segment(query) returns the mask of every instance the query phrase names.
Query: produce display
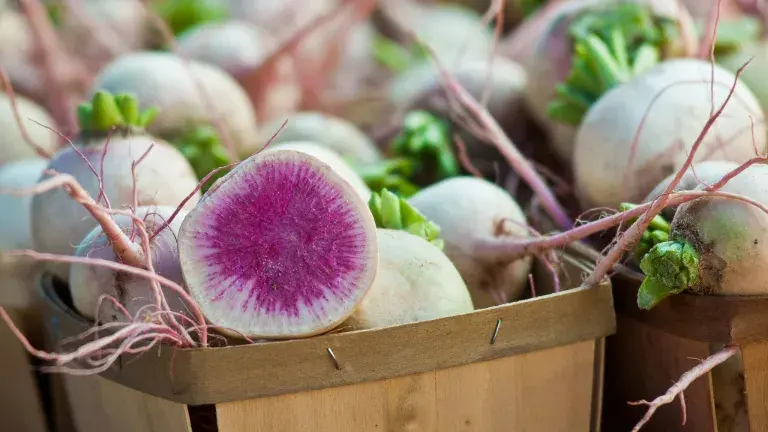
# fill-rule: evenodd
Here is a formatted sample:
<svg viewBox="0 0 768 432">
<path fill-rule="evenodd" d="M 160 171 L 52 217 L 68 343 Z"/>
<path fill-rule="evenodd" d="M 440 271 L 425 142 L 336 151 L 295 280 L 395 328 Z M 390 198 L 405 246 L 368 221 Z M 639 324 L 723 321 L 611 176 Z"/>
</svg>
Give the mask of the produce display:
<svg viewBox="0 0 768 432">
<path fill-rule="evenodd" d="M 551 286 L 555 295 L 565 287 L 591 287 L 626 270 L 643 276 L 636 307 L 646 312 L 676 295 L 761 296 L 768 291 L 761 268 L 768 263 L 768 107 L 766 15 L 747 1 L 712 1 L 709 8 L 683 0 L 513 0 L 501 1 L 357 0 L 297 1 L 174 0 L 76 1 L 20 0 L 0 3 L 0 258 L 0 280 L 14 272 L 12 257 L 35 261 L 69 291 L 72 308 L 105 335 L 75 351 L 43 352 L 26 345 L 53 372 L 99 373 L 123 353 L 142 353 L 158 345 L 205 349 L 308 338 L 331 333 L 366 331 L 452 317 L 538 297 L 537 284 Z M 724 362 L 714 386 L 721 389 L 717 416 L 722 430 L 746 430 L 743 390 L 721 374 L 742 375 L 737 349 L 727 347 L 690 371 L 681 382 L 688 383 Z M 564 281 L 562 250 L 575 245 L 591 249 L 597 258 L 583 281 Z M 680 396 L 685 386 L 677 384 L 649 405 L 640 430 L 658 408 Z M 11 320 L 0 302 L 0 316 L 13 327 Z"/>
</svg>

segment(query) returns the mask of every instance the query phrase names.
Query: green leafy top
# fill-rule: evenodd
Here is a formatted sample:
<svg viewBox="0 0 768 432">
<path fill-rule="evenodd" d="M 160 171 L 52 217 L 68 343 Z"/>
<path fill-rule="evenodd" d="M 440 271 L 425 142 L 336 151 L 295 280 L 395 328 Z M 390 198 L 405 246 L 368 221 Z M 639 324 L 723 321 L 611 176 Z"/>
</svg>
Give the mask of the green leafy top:
<svg viewBox="0 0 768 432">
<path fill-rule="evenodd" d="M 422 238 L 442 250 L 444 246 L 443 240 L 440 237 L 440 227 L 434 223 L 430 221 L 422 214 L 403 199 L 386 189 L 382 189 L 380 193 L 373 192 L 368 204 L 378 228 L 392 229 L 405 231 Z"/>
<path fill-rule="evenodd" d="M 452 151 L 450 129 L 447 122 L 426 111 L 416 110 L 406 113 L 401 131 L 392 141 L 389 147 L 390 158 L 372 164 L 362 165 L 354 165 L 356 170 L 374 192 L 386 187 L 398 195 L 407 197 L 418 191 L 420 183 L 429 183 L 460 174 L 459 165 Z M 416 181 L 419 177 L 422 181 Z"/>
<path fill-rule="evenodd" d="M 228 165 L 231 161 L 228 153 L 222 144 L 216 129 L 209 125 L 203 125 L 193 129 L 178 139 L 172 140 L 172 144 L 177 147 L 189 162 L 193 169 L 197 177 L 201 180 L 212 171 L 217 168 Z M 204 192 L 220 178 L 227 174 L 228 170 L 220 170 L 202 187 L 201 191 Z"/>
<path fill-rule="evenodd" d="M 548 116 L 555 121 L 575 126 L 579 124 L 591 105 L 610 89 L 646 71 L 657 64 L 677 35 L 676 25 L 673 20 L 655 16 L 648 7 L 634 2 L 627 2 L 603 6 L 596 10 L 583 13 L 571 23 L 568 30 L 574 46 L 571 69 L 568 78 L 556 87 L 556 95 L 548 107 Z"/>
<path fill-rule="evenodd" d="M 652 247 L 649 252 L 645 255 L 640 263 L 640 267 L 646 276 L 638 292 L 637 303 L 640 308 L 646 310 L 650 309 L 672 294 L 677 294 L 696 285 L 699 280 L 699 255 L 694 246 L 683 240 L 673 240 L 659 243 Z"/>
<path fill-rule="evenodd" d="M 155 107 L 150 107 L 142 111 L 139 108 L 139 101 L 134 95 L 126 93 L 113 95 L 107 91 L 99 90 L 92 96 L 91 101 L 81 103 L 77 109 L 78 121 L 82 135 L 99 135 L 108 134 L 114 127 L 124 132 L 142 132 L 154 119 L 160 111 Z"/>
<path fill-rule="evenodd" d="M 178 35 L 191 28 L 197 25 L 209 22 L 217 22 L 226 20 L 229 15 L 229 11 L 221 1 L 209 0 L 165 0 L 154 2 L 153 7 L 154 11 L 166 22 L 171 29 L 174 35 Z"/>
</svg>

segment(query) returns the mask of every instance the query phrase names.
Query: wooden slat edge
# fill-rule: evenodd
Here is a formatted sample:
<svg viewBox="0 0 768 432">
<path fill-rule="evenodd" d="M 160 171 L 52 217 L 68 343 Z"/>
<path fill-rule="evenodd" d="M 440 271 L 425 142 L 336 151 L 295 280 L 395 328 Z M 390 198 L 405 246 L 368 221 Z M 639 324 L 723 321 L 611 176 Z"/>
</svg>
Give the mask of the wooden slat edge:
<svg viewBox="0 0 768 432">
<path fill-rule="evenodd" d="M 616 325 L 610 282 L 594 288 L 580 288 L 452 317 L 387 328 L 321 336 L 308 339 L 211 349 L 172 350 L 167 348 L 132 359 L 127 359 L 101 375 L 137 390 L 173 401 L 195 405 L 223 402 L 331 387 L 400 376 L 482 361 L 604 337 L 614 333 Z M 48 331 L 57 332 L 58 339 L 82 331 L 82 323 L 48 298 L 49 325 L 52 317 L 57 324 Z M 502 320 L 497 339 L 492 346 L 489 342 L 498 319 Z M 333 350 L 340 364 L 340 370 L 335 370 L 326 348 Z"/>
</svg>

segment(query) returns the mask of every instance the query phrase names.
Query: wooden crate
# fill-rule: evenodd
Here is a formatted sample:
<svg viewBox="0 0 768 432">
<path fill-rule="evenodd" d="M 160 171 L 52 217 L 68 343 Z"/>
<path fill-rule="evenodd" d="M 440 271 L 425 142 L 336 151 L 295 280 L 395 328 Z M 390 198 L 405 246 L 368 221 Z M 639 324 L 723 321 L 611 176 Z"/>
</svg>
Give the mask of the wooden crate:
<svg viewBox="0 0 768 432">
<path fill-rule="evenodd" d="M 217 431 L 377 431 L 404 430 L 433 431 L 599 431 L 603 364 L 603 339 L 616 329 L 610 281 L 604 283 L 594 288 L 578 287 L 558 293 L 452 317 L 387 328 L 325 335 L 306 339 L 208 349 L 163 349 L 132 358 L 124 358 L 99 376 L 61 376 L 77 432 L 161 430 L 166 432 Z M 59 286 L 49 277 L 42 277 L 40 287 L 47 314 L 46 325 L 52 340 L 80 333 L 90 325 L 66 305 L 66 287 Z M 573 287 L 581 281 L 581 270 L 567 263 Z"/>
<path fill-rule="evenodd" d="M 0 356 L 0 416 L 3 420 L 1 430 L 24 432 L 47 432 L 49 428 L 43 399 L 45 379 L 35 372 L 34 363 L 21 344 L 4 322 L 0 321 L 0 345 L 2 349 Z M 32 263 L 14 259 L 0 258 L 0 303 L 6 310 L 12 319 L 31 342 L 37 346 L 41 346 L 43 332 L 42 317 L 35 305 L 35 274 L 37 266 Z"/>
<path fill-rule="evenodd" d="M 740 346 L 746 393 L 749 431 L 768 431 L 768 297 L 734 297 L 681 294 L 669 297 L 650 311 L 641 311 L 636 304 L 636 296 L 643 274 L 614 277 L 617 333 L 607 338 L 606 353 L 605 405 L 603 424 L 605 430 L 630 430 L 644 414 L 647 406 L 628 406 L 627 401 L 651 400 L 662 394 L 688 370 L 726 344 L 736 343 Z M 727 432 L 718 430 L 716 418 L 715 393 L 712 372 L 694 382 L 684 393 L 687 418 L 684 427 L 681 407 L 679 401 L 660 408 L 643 430 L 660 431 Z"/>
</svg>

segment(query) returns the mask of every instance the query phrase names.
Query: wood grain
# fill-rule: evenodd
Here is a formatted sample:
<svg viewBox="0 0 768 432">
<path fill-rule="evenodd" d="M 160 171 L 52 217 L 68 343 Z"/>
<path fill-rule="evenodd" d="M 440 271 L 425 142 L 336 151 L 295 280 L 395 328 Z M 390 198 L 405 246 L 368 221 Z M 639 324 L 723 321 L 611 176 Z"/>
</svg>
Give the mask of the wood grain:
<svg viewBox="0 0 768 432">
<path fill-rule="evenodd" d="M 688 370 L 697 364 L 698 360 L 710 356 L 710 345 L 705 342 L 688 340 L 662 331 L 626 316 L 617 315 L 617 335 L 608 337 L 605 357 L 606 373 L 603 405 L 603 430 L 608 431 L 629 431 L 645 413 L 647 406 L 628 406 L 627 401 L 651 400 L 662 394 Z M 701 432 L 715 432 L 715 413 L 712 391 L 711 377 L 707 375 L 693 383 L 685 392 L 687 411 L 687 424 L 682 428 L 682 413 L 679 401 L 664 406 L 659 409 L 644 430 L 666 432 L 686 430 Z"/>
<path fill-rule="evenodd" d="M 744 369 L 744 374 L 747 396 L 747 407 L 750 429 L 752 431 L 768 431 L 768 342 L 759 342 L 745 345 L 741 347 Z"/>
<path fill-rule="evenodd" d="M 295 432 L 311 430 L 317 432 L 357 431 L 484 432 L 528 430 L 546 432 L 588 432 L 590 428 L 595 341 L 586 341 L 570 345 L 504 358 L 407 376 L 319 390 L 218 404 L 217 409 L 219 430 L 230 432 L 255 430 L 267 432 Z M 557 409 L 557 415 L 552 415 L 552 409 Z"/>
<path fill-rule="evenodd" d="M 521 354 L 543 349 L 596 339 L 612 334 L 615 328 L 615 319 L 610 282 L 594 288 L 579 288 L 458 316 L 386 328 L 320 336 L 307 339 L 210 349 L 164 350 L 139 357 L 135 362 L 128 359 L 102 375 L 143 392 L 173 401 L 195 405 L 218 403 L 313 390 L 408 375 Z M 47 300 L 47 330 L 62 337 L 80 333 L 90 325 L 59 301 L 50 283 L 42 283 L 42 294 Z M 496 342 L 492 346 L 489 341 L 498 319 L 502 321 Z M 333 350 L 340 363 L 340 370 L 336 370 L 327 352 L 328 347 Z M 174 376 L 172 381 L 170 375 L 172 358 Z"/>
</svg>

